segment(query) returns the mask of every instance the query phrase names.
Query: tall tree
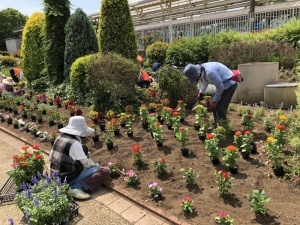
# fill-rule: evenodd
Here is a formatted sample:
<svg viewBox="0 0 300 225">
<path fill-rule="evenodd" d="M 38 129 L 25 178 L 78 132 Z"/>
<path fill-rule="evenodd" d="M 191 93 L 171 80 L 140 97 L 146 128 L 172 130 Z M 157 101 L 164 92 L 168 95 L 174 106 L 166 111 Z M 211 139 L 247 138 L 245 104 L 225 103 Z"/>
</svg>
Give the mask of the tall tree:
<svg viewBox="0 0 300 225">
<path fill-rule="evenodd" d="M 67 22 L 70 16 L 70 0 L 59 0 L 61 1 L 53 0 L 44 0 L 45 24 L 45 70 L 52 84 L 56 85 L 65 80 L 63 75 L 64 71 L 64 62 L 65 36 L 64 29 Z"/>
<path fill-rule="evenodd" d="M 44 55 L 43 51 L 44 49 L 44 27 L 45 21 L 44 14 L 40 12 L 35 12 L 27 21 L 23 30 L 22 36 L 21 57 L 22 67 L 27 80 L 30 83 L 35 79 L 39 78 L 44 65 L 42 60 L 40 60 Z"/>
<path fill-rule="evenodd" d="M 106 53 L 111 52 L 117 53 L 127 58 L 136 59 L 137 55 L 137 43 L 132 18 L 130 12 L 129 6 L 127 0 L 103 0 L 101 9 L 100 18 L 101 18 L 99 28 L 100 50 L 102 53 Z"/>
<path fill-rule="evenodd" d="M 78 8 L 73 15 L 71 15 L 65 27 L 65 35 L 66 33 L 65 44 L 66 44 L 64 54 L 64 75 L 67 80 L 69 78 L 70 68 L 73 62 L 79 57 L 98 52 L 98 42 L 96 34 L 94 29 L 86 14 L 81 10 L 83 9 Z"/>
<path fill-rule="evenodd" d="M 1 11 L 0 12 L 0 50 L 6 51 L 6 48 L 5 39 L 18 36 L 19 35 L 15 33 L 14 34 L 13 29 L 19 27 L 24 26 L 28 17 L 22 14 L 17 10 L 10 8 L 8 8 Z"/>
</svg>

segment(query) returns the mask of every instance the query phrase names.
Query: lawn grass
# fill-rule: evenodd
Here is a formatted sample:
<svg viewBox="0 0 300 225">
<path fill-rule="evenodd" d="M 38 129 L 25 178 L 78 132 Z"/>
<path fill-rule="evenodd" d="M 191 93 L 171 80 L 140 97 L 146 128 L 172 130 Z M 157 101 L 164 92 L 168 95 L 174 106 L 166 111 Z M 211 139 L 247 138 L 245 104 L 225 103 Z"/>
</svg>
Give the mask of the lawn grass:
<svg viewBox="0 0 300 225">
<path fill-rule="evenodd" d="M 10 67 L 5 67 L 1 69 L 1 74 L 2 72 L 5 76 L 10 77 L 10 72 L 8 71 L 12 68 Z"/>
</svg>

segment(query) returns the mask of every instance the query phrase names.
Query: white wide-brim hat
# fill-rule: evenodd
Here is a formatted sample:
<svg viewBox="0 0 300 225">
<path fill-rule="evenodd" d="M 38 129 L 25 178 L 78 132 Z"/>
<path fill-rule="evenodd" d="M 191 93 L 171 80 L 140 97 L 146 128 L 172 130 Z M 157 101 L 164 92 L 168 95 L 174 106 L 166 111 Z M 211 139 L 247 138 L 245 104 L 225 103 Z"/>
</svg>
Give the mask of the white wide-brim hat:
<svg viewBox="0 0 300 225">
<path fill-rule="evenodd" d="M 191 85 L 193 85 L 198 79 L 200 75 L 201 71 L 201 66 L 199 64 L 193 65 L 195 64 L 189 64 L 184 68 L 183 72 L 185 75 L 189 80 Z"/>
<path fill-rule="evenodd" d="M 6 77 L 6 78 L 2 80 L 3 83 L 7 85 L 15 85 L 15 83 L 11 77 Z"/>
<path fill-rule="evenodd" d="M 60 129 L 59 130 L 60 132 L 78 136 L 83 137 L 91 136 L 93 134 L 94 130 L 86 125 L 86 121 L 84 117 L 80 116 L 74 116 L 69 119 L 69 122 L 67 126 Z"/>
</svg>

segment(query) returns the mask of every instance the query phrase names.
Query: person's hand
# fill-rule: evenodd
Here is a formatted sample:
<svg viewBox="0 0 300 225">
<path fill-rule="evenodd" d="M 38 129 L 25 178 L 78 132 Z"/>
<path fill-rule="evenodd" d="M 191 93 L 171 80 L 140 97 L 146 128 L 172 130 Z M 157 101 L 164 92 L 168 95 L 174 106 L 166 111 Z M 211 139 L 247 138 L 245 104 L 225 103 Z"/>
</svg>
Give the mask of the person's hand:
<svg viewBox="0 0 300 225">
<path fill-rule="evenodd" d="M 212 110 L 216 108 L 217 103 L 212 101 L 210 101 L 209 104 L 209 109 L 211 109 Z"/>
</svg>

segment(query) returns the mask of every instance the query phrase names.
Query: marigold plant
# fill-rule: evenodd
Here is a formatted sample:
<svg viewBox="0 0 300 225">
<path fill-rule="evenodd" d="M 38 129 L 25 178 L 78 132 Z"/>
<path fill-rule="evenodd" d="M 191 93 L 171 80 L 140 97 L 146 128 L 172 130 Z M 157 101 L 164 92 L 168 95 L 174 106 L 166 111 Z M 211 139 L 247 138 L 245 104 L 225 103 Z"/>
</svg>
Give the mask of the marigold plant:
<svg viewBox="0 0 300 225">
<path fill-rule="evenodd" d="M 143 159 L 144 155 L 142 150 L 141 152 L 141 148 L 140 145 L 133 145 L 131 146 L 132 152 L 132 158 L 134 162 L 134 164 L 138 167 L 140 167 L 143 163 Z"/>
<path fill-rule="evenodd" d="M 169 165 L 166 161 L 164 157 L 161 158 L 152 162 L 152 164 L 155 168 L 157 173 L 159 174 L 163 174 L 167 173 L 167 168 Z"/>
<path fill-rule="evenodd" d="M 232 186 L 232 182 L 231 184 L 232 177 L 227 173 L 229 172 L 217 171 L 215 173 L 216 179 L 217 180 L 215 180 L 218 186 L 219 196 L 222 197 L 228 194 L 229 192 L 229 190 Z"/>
</svg>

